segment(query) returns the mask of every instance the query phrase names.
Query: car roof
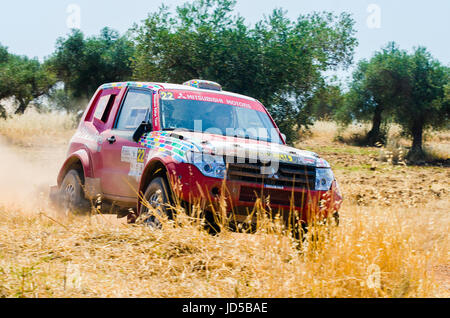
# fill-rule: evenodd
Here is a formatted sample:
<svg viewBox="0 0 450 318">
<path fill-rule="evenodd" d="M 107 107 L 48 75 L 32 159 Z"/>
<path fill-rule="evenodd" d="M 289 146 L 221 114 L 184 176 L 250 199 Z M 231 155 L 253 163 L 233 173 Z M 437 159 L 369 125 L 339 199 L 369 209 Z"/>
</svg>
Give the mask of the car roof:
<svg viewBox="0 0 450 318">
<path fill-rule="evenodd" d="M 180 90 L 189 91 L 204 92 L 211 93 L 211 92 L 227 96 L 231 96 L 249 100 L 252 101 L 257 101 L 256 99 L 243 95 L 225 91 L 217 91 L 213 90 L 201 89 L 195 87 L 184 85 L 167 83 L 145 82 L 136 82 L 133 81 L 129 82 L 125 82 L 109 83 L 105 84 L 100 87 L 101 89 L 116 88 L 120 89 L 124 87 L 142 88 L 146 88 L 154 90 L 159 90 L 163 89 L 172 90 Z"/>
</svg>

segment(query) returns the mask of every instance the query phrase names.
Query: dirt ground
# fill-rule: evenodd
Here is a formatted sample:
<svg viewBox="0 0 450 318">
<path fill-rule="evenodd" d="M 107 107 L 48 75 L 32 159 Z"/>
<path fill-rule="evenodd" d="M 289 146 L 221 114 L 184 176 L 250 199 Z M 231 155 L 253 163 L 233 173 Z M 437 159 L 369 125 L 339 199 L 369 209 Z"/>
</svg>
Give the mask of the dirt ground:
<svg viewBox="0 0 450 318">
<path fill-rule="evenodd" d="M 449 194 L 450 169 L 436 166 L 404 166 L 400 165 L 394 166 L 392 164 L 379 162 L 380 149 L 368 147 L 363 148 L 333 143 L 310 140 L 299 144 L 298 147 L 316 152 L 329 161 L 346 196 L 346 201 L 351 204 L 362 205 L 378 205 L 387 206 L 400 205 L 406 207 L 418 207 L 437 200 L 449 200 Z"/>
</svg>

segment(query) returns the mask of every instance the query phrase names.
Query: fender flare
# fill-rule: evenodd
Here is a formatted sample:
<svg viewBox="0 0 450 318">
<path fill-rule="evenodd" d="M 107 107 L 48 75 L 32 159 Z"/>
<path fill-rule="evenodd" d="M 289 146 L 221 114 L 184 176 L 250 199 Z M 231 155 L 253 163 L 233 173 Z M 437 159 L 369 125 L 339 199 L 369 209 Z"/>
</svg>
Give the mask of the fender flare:
<svg viewBox="0 0 450 318">
<path fill-rule="evenodd" d="M 84 173 L 84 178 L 89 178 L 93 176 L 92 170 L 92 166 L 90 156 L 88 152 L 84 149 L 81 149 L 70 155 L 63 165 L 58 175 L 57 181 L 58 183 L 58 187 L 60 186 L 66 174 L 72 165 L 77 162 L 80 162 Z"/>
</svg>

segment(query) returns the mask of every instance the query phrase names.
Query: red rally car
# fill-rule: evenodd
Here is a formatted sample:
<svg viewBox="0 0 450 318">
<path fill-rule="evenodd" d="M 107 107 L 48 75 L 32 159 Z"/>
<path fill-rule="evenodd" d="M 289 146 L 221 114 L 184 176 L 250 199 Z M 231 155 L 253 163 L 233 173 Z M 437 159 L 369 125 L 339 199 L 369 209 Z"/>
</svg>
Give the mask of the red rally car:
<svg viewBox="0 0 450 318">
<path fill-rule="evenodd" d="M 293 148 L 286 145 L 285 138 L 263 105 L 253 98 L 223 91 L 220 85 L 211 81 L 193 80 L 182 85 L 132 82 L 105 84 L 97 90 L 82 118 L 77 131 L 70 142 L 67 158 L 58 176 L 58 186 L 52 189 L 52 197 L 79 209 L 100 198 L 105 210 L 115 211 L 121 217 L 127 216 L 131 222 L 138 216 L 149 212 L 149 206 L 164 207 L 177 202 L 190 206 L 200 203 L 206 211 L 217 211 L 219 202 L 225 198 L 227 213 L 234 214 L 234 219 L 244 222 L 252 212 L 257 198 L 264 198 L 260 201 L 272 211 L 281 211 L 286 219 L 294 210 L 298 223 L 308 223 L 311 218 L 337 216 L 342 200 L 339 187 L 329 164 L 314 153 Z"/>
</svg>

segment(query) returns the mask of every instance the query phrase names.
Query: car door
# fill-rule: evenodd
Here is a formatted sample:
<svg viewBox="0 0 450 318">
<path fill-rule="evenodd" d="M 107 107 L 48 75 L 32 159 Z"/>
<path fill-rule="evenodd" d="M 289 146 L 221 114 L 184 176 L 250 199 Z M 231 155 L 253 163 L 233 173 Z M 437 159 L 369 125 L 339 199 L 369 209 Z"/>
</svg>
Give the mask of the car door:
<svg viewBox="0 0 450 318">
<path fill-rule="evenodd" d="M 92 170 L 94 179 L 99 180 L 101 175 L 102 166 L 101 149 L 104 142 L 102 136 L 103 132 L 110 130 L 114 123 L 114 116 L 119 106 L 119 103 L 123 95 L 121 89 L 117 88 L 112 88 L 108 89 L 100 89 L 96 94 L 79 129 L 78 136 L 82 138 L 84 147 L 88 152 L 90 157 Z M 96 191 L 101 189 L 95 189 Z"/>
<path fill-rule="evenodd" d="M 102 148 L 101 153 L 103 165 L 101 176 L 101 184 L 104 195 L 108 198 L 116 201 L 125 202 L 135 202 L 138 195 L 138 184 L 144 168 L 147 149 L 141 146 L 133 140 L 133 135 L 136 130 L 143 121 L 148 121 L 150 117 L 153 101 L 153 91 L 146 89 L 140 89 L 130 88 L 127 92 L 119 110 L 113 128 L 102 133 L 102 137 L 105 142 Z"/>
</svg>

